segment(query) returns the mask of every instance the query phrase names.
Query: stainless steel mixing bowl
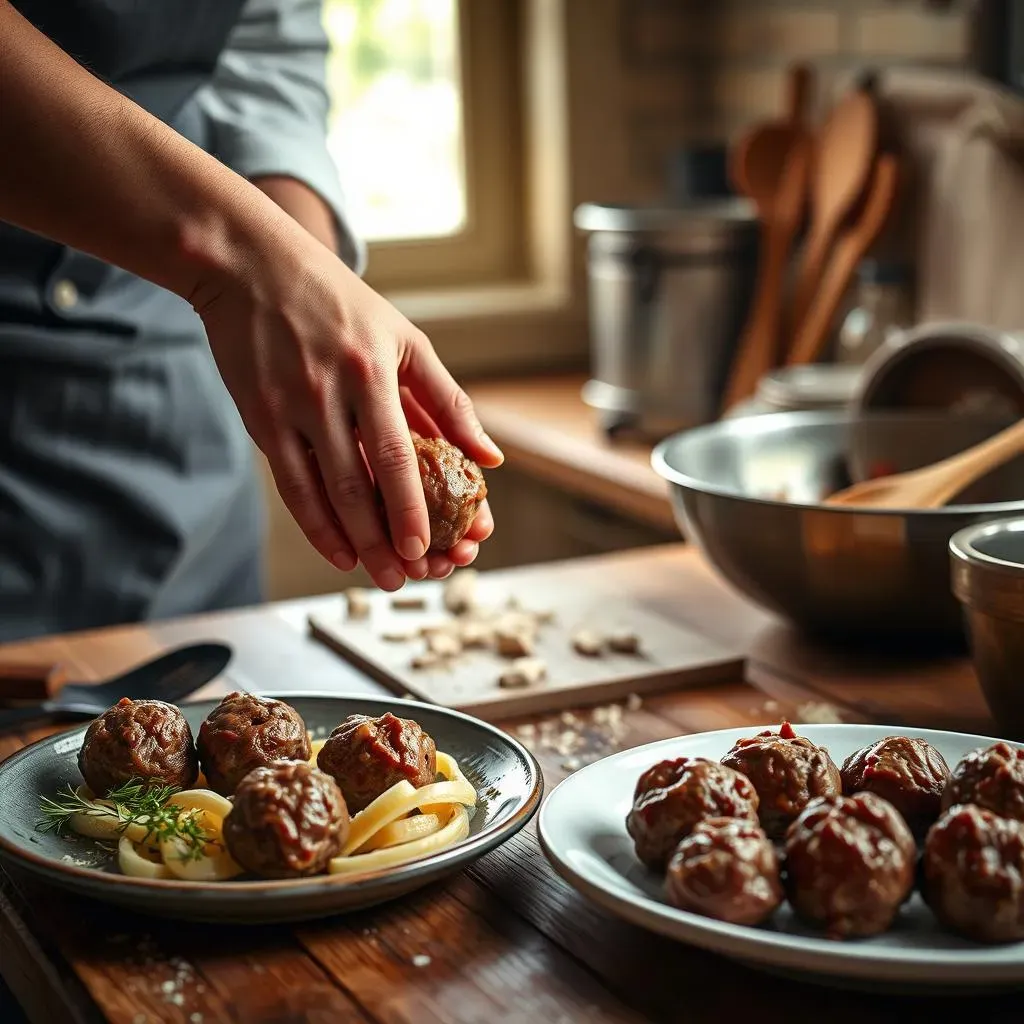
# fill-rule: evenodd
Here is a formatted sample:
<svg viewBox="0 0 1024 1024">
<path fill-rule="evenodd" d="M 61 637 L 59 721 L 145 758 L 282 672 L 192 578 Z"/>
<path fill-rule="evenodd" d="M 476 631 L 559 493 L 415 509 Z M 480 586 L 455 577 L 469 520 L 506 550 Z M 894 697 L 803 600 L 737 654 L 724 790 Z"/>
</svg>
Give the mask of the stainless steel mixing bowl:
<svg viewBox="0 0 1024 1024">
<path fill-rule="evenodd" d="M 732 419 L 671 436 L 656 447 L 652 457 L 654 468 L 669 482 L 675 515 L 684 537 L 697 544 L 722 576 L 748 597 L 808 631 L 836 638 L 943 638 L 963 643 L 961 611 L 950 590 L 948 544 L 951 534 L 973 522 L 1024 514 L 1024 460 L 1017 460 L 978 483 L 953 506 L 937 510 L 883 511 L 823 506 L 820 500 L 883 462 L 889 472 L 914 469 L 959 452 L 1007 425 L 1005 418 L 966 418 L 930 413 L 860 414 L 843 411 L 801 411 Z"/>
</svg>

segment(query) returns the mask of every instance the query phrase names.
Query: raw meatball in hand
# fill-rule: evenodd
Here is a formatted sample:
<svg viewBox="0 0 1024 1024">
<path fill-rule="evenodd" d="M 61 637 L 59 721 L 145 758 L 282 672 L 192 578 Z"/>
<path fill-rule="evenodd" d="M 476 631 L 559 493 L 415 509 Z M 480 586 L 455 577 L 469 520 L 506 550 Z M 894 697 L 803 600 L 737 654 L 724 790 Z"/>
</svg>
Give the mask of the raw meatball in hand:
<svg viewBox="0 0 1024 1024">
<path fill-rule="evenodd" d="M 677 845 L 707 818 L 731 817 L 757 821 L 758 797 L 752 785 L 744 776 L 714 761 L 698 757 L 682 757 L 657 763 L 641 775 L 635 788 L 633 805 L 626 819 L 627 831 L 634 841 L 637 857 L 653 870 L 664 870 Z"/>
<path fill-rule="evenodd" d="M 992 811 L 969 805 L 959 805 L 948 810 L 930 830 L 926 840 L 922 864 L 922 892 L 926 901 L 941 922 L 952 930 L 980 942 L 997 943 L 1024 940 L 1024 823 L 996 815 Z"/>
<path fill-rule="evenodd" d="M 313 753 L 305 724 L 296 710 L 281 701 L 235 692 L 225 697 L 204 722 L 200 729 L 197 744 L 203 770 L 211 788 L 226 796 L 231 796 L 243 778 L 255 768 L 265 766 L 279 760 L 308 761 Z"/>
<path fill-rule="evenodd" d="M 348 834 L 349 816 L 344 800 L 335 782 L 323 772 L 303 761 L 283 761 L 255 769 L 244 777 L 235 791 L 233 808 L 224 820 L 223 833 L 229 853 L 243 868 L 263 878 L 288 878 L 320 873 L 340 850 Z"/>
<path fill-rule="evenodd" d="M 460 449 L 441 438 L 417 439 L 413 442 L 425 496 L 430 528 L 430 551 L 447 552 L 465 536 L 488 492 L 480 468 L 465 456 Z"/>
<path fill-rule="evenodd" d="M 156 700 L 132 700 L 126 696 L 90 724 L 78 756 L 79 768 L 86 783 L 95 794 L 101 797 L 130 780 L 141 780 L 156 786 L 171 786 L 177 789 L 189 788 L 197 779 L 199 767 L 191 730 L 180 710 L 175 706 Z"/>
<path fill-rule="evenodd" d="M 1024 821 L 1024 750 L 1004 741 L 1000 741 L 992 746 L 972 752 L 957 764 L 943 794 L 942 806 L 943 810 L 959 804 L 974 804 L 1004 817 Z"/>
<path fill-rule="evenodd" d="M 785 843 L 787 894 L 795 912 L 808 923 L 824 927 L 829 938 L 873 936 L 887 929 L 912 890 L 915 877 L 916 848 L 910 829 L 892 806 L 879 796 L 866 792 L 847 797 L 819 798 L 811 802 L 787 832 Z"/>
<path fill-rule="evenodd" d="M 722 763 L 743 774 L 750 779 L 759 797 L 759 813 L 762 826 L 770 838 L 781 839 L 789 825 L 814 798 L 836 796 L 841 793 L 841 780 L 839 771 L 826 750 L 805 737 L 798 736 L 788 722 L 784 722 L 777 733 L 767 730 L 754 736 L 740 739 L 722 759 Z"/>
<path fill-rule="evenodd" d="M 759 925 L 770 916 L 782 900 L 779 865 L 774 846 L 759 826 L 752 821 L 732 818 L 712 818 L 700 822 L 678 846 L 669 863 L 666 878 L 666 893 L 670 902 L 680 909 L 736 924 Z"/>
<path fill-rule="evenodd" d="M 352 715 L 334 730 L 318 754 L 317 765 L 336 781 L 352 814 L 358 812 L 394 785 L 405 780 L 417 789 L 436 780 L 436 748 L 433 739 L 414 721 L 399 718 L 389 712 L 375 719 L 365 715 Z"/>
<path fill-rule="evenodd" d="M 904 818 L 915 834 L 921 837 L 939 816 L 943 792 L 950 777 L 948 765 L 939 751 L 923 739 L 894 736 L 885 738 L 862 748 L 849 756 L 841 768 L 843 791 L 848 795 L 862 791 L 872 792 L 889 801 Z"/>
</svg>

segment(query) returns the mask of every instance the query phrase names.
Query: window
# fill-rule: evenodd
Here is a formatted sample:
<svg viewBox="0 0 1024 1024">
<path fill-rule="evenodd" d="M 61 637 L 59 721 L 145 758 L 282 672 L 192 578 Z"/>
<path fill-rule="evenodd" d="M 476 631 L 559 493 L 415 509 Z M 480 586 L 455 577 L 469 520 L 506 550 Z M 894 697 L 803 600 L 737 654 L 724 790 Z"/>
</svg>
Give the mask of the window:
<svg viewBox="0 0 1024 1024">
<path fill-rule="evenodd" d="M 369 281 L 378 288 L 395 290 L 514 280 L 523 274 L 521 197 L 523 176 L 519 107 L 520 48 L 519 3 L 504 0 L 324 0 L 324 22 L 332 48 L 327 70 L 331 102 L 328 140 L 350 203 L 354 227 L 370 244 Z"/>
</svg>

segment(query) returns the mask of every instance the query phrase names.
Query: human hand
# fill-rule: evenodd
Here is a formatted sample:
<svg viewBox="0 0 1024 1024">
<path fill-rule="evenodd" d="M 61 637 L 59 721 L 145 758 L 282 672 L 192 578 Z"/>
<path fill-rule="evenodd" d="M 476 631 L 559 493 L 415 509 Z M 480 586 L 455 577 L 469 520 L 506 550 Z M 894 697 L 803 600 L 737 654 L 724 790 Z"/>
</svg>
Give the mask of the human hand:
<svg viewBox="0 0 1024 1024">
<path fill-rule="evenodd" d="M 475 559 L 479 543 L 492 533 L 493 519 L 485 502 L 466 537 L 445 554 L 430 552 L 428 518 L 410 432 L 444 437 L 485 468 L 501 465 L 502 454 L 484 434 L 468 397 L 440 362 L 427 337 L 332 254 L 302 230 L 282 222 L 268 236 L 270 240 L 232 272 L 213 274 L 199 285 L 190 299 L 204 323 L 216 362 L 251 437 L 266 456 L 282 499 L 314 548 L 341 570 L 350 571 L 360 560 L 379 588 L 396 591 L 408 578 L 442 577 Z M 377 481 L 386 507 L 388 531 L 381 521 L 373 492 Z"/>
</svg>

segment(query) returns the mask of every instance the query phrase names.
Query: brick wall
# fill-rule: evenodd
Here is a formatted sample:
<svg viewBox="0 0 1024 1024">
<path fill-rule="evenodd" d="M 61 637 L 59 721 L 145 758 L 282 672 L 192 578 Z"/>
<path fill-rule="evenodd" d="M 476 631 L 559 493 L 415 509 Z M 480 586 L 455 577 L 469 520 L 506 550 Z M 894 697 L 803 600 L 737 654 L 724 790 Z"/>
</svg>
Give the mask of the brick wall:
<svg viewBox="0 0 1024 1024">
<path fill-rule="evenodd" d="M 955 66 L 961 63 L 967 44 L 967 21 L 962 4 L 953 3 L 951 12 L 928 11 L 924 0 L 617 0 L 620 84 L 622 91 L 623 140 L 630 156 L 626 170 L 628 198 L 642 198 L 663 188 L 667 155 L 685 142 L 720 141 L 748 121 L 778 113 L 783 101 L 783 69 L 794 56 L 809 60 L 826 76 L 866 65 L 921 64 Z"/>
</svg>

